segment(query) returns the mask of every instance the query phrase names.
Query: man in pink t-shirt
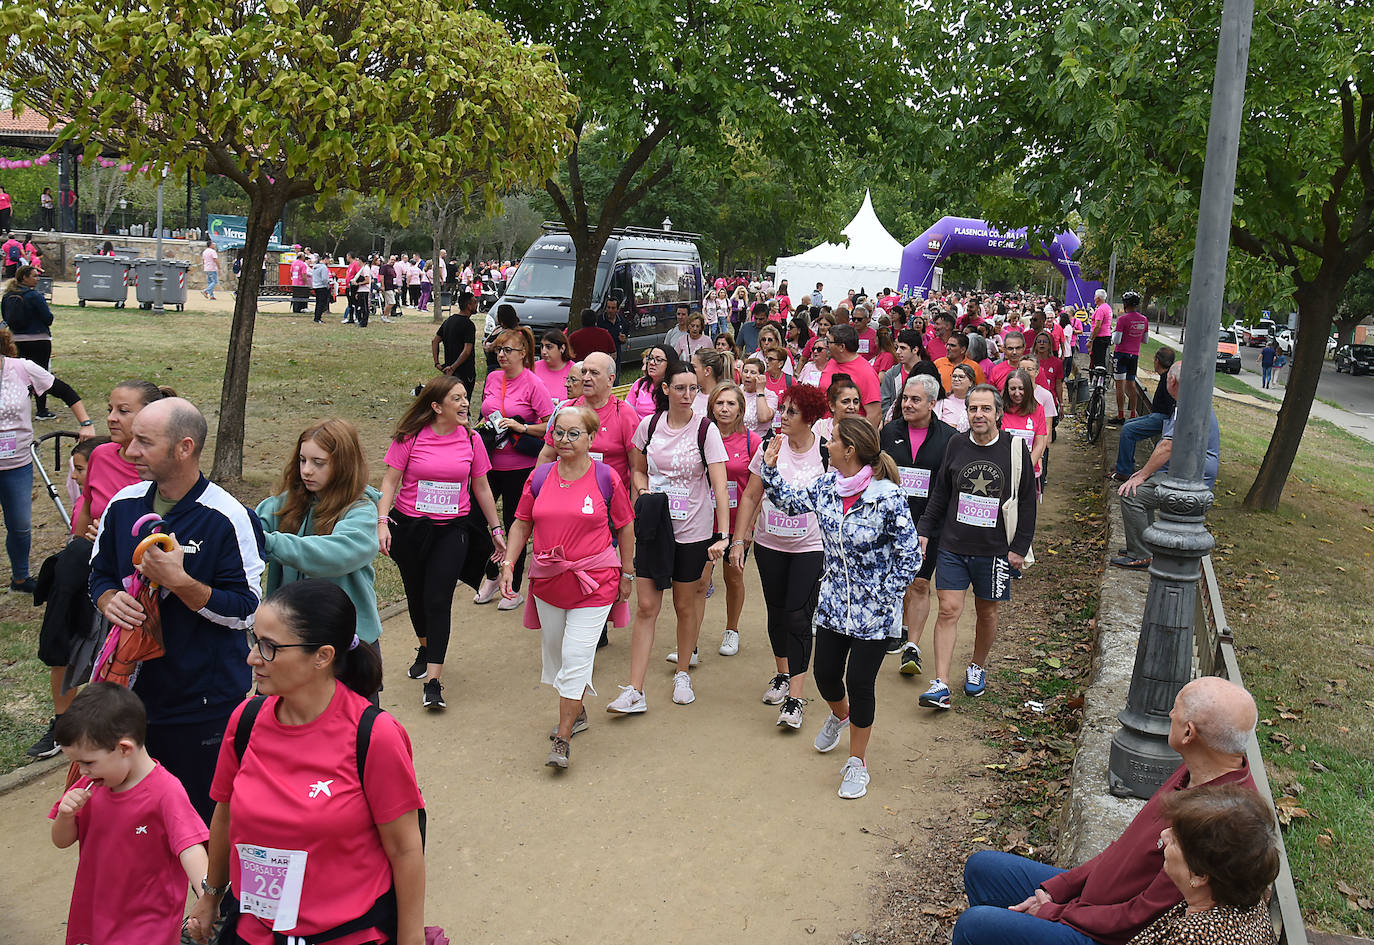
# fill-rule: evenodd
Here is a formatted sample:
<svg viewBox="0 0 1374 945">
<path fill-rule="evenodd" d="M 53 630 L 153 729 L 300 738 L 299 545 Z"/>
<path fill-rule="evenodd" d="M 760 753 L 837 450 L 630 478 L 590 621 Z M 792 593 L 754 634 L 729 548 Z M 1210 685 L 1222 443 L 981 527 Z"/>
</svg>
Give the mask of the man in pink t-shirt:
<svg viewBox="0 0 1374 945">
<path fill-rule="evenodd" d="M 871 326 L 871 314 L 866 305 L 858 305 L 853 312 L 852 323 L 858 335 L 858 354 L 871 364 L 879 353 L 876 330 Z"/>
<path fill-rule="evenodd" d="M 571 405 L 585 404 L 596 412 L 601 425 L 592 442 L 589 453 L 592 459 L 604 462 L 616 473 L 628 490 L 630 486 L 629 448 L 640 417 L 629 405 L 613 395 L 612 390 L 616 378 L 613 358 L 601 352 L 593 352 L 582 361 L 582 396 L 571 401 Z M 551 420 L 545 436 L 545 445 L 538 458 L 537 466 L 558 459 L 552 436 L 553 424 Z"/>
<path fill-rule="evenodd" d="M 818 385 L 822 392 L 826 392 L 835 374 L 847 374 L 858 388 L 865 414 L 876 430 L 881 423 L 881 387 L 876 373 L 867 360 L 858 352 L 859 340 L 854 326 L 841 324 L 833 327 L 829 334 L 831 359 L 823 371 Z"/>
<path fill-rule="evenodd" d="M 1106 367 L 1107 355 L 1112 333 L 1113 311 L 1107 300 L 1105 290 L 1099 289 L 1095 294 L 1096 305 L 1092 318 L 1092 328 L 1091 367 Z"/>
<path fill-rule="evenodd" d="M 1141 346 L 1148 334 L 1149 326 L 1148 318 L 1138 311 L 1141 296 L 1133 291 L 1127 291 L 1122 297 L 1124 311 L 1116 320 L 1114 333 L 1113 374 L 1115 385 L 1117 416 L 1108 422 L 1114 425 L 1121 425 L 1125 423 L 1124 404 L 1129 396 L 1132 417 L 1139 415 L 1136 377 Z"/>
</svg>

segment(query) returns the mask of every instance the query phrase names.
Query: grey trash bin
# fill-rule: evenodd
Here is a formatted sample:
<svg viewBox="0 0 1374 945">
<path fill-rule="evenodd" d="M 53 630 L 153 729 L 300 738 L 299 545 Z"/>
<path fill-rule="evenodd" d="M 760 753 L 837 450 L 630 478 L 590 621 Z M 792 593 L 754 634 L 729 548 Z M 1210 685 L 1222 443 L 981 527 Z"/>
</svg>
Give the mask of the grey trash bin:
<svg viewBox="0 0 1374 945">
<path fill-rule="evenodd" d="M 84 307 L 87 301 L 102 301 L 113 302 L 118 309 L 124 307 L 128 291 L 130 260 L 114 256 L 91 255 L 76 255 L 78 304 Z"/>
<path fill-rule="evenodd" d="M 156 288 L 153 276 L 160 269 L 165 279 L 162 290 L 163 305 L 175 305 L 178 311 L 183 311 L 187 296 L 187 276 L 192 264 L 186 261 L 165 258 L 159 263 L 157 259 L 141 258 L 133 261 L 132 266 L 138 305 L 143 309 L 150 309 L 156 303 Z"/>
</svg>

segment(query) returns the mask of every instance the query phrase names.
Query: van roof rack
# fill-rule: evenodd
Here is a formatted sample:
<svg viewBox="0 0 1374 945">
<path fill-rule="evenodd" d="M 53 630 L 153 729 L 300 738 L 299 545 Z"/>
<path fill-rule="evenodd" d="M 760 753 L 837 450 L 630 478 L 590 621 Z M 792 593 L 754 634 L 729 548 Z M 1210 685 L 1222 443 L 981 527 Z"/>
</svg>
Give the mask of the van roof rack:
<svg viewBox="0 0 1374 945">
<path fill-rule="evenodd" d="M 611 236 L 630 236 L 671 241 L 692 242 L 702 239 L 701 234 L 684 231 L 655 229 L 651 227 L 626 226 L 612 229 Z M 567 225 L 559 221 L 544 221 L 541 226 L 541 231 L 545 233 L 568 233 Z"/>
</svg>

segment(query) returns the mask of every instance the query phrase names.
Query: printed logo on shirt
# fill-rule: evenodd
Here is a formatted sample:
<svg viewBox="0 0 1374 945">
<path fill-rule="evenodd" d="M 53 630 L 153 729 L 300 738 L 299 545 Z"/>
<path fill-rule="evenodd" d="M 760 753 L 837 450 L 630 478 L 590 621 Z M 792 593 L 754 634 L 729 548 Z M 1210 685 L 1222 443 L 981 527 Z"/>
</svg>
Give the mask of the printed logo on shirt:
<svg viewBox="0 0 1374 945">
<path fill-rule="evenodd" d="M 141 825 L 136 827 L 135 831 L 136 835 L 148 835 L 148 829 L 147 825 Z"/>
<path fill-rule="evenodd" d="M 183 548 L 184 554 L 197 554 L 201 549 L 201 541 L 197 540 L 184 543 Z"/>
<path fill-rule="evenodd" d="M 332 797 L 331 786 L 333 783 L 333 779 L 321 780 L 314 783 L 310 786 L 310 792 L 308 796 L 311 798 L 315 798 L 322 794 L 327 797 Z"/>
<path fill-rule="evenodd" d="M 1002 470 L 996 463 L 980 460 L 968 464 L 959 471 L 957 478 L 957 490 L 979 496 L 1002 496 Z"/>
<path fill-rule="evenodd" d="M 589 495 L 584 498 L 584 502 L 581 510 L 582 514 L 594 514 L 594 509 L 591 497 Z"/>
</svg>

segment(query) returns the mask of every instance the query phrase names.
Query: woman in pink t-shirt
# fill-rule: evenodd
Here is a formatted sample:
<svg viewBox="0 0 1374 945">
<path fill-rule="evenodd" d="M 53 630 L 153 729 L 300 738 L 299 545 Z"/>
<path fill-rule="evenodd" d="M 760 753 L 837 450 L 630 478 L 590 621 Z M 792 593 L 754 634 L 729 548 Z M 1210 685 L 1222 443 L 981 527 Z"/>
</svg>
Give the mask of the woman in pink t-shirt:
<svg viewBox="0 0 1374 945">
<path fill-rule="evenodd" d="M 1029 372 L 1019 368 L 1009 374 L 1004 384 L 1004 411 L 1002 419 L 1002 430 L 1025 441 L 1030 448 L 1030 453 L 1037 478 L 1041 472 L 1041 460 L 1049 441 L 1048 426 L 1044 412 L 1034 395 L 1034 382 Z"/>
<path fill-rule="evenodd" d="M 655 389 L 662 381 L 670 362 L 676 359 L 676 352 L 662 346 L 654 346 L 644 352 L 641 377 L 633 382 L 624 400 L 640 418 L 651 416 L 655 410 Z"/>
<path fill-rule="evenodd" d="M 776 411 L 780 396 L 765 383 L 765 367 L 758 355 L 752 355 L 741 367 L 741 387 L 745 398 L 744 425 L 761 436 L 777 424 Z"/>
<path fill-rule="evenodd" d="M 542 632 L 542 682 L 553 686 L 559 695 L 559 721 L 550 736 L 553 744 L 545 764 L 562 768 L 568 767 L 571 737 L 588 726 L 583 697 L 592 692 L 593 659 L 604 627 L 616 608 L 615 625 L 624 626 L 634 572 L 634 518 L 624 484 L 613 469 L 591 459 L 589 445 L 601 426 L 596 411 L 584 404 L 562 408 L 553 420 L 552 436 L 558 460 L 538 468 L 524 486 L 508 546 L 522 548 L 531 536 L 534 550 L 524 624 Z M 501 592 L 508 599 L 518 596 L 513 587 L 513 562 L 507 557 L 501 565 Z"/>
<path fill-rule="evenodd" d="M 493 432 L 497 446 L 491 457 L 492 470 L 490 480 L 493 493 L 501 502 L 503 524 L 509 531 L 526 480 L 536 464 L 553 406 L 553 399 L 534 372 L 534 338 L 529 327 L 521 326 L 498 333 L 492 341 L 499 369 L 488 373 L 485 379 L 482 406 L 483 426 Z M 485 604 L 499 596 L 498 569 L 494 562 L 488 565 L 483 582 L 473 600 L 477 604 Z M 522 548 L 514 569 L 514 588 L 519 591 L 527 555 Z M 524 601 L 519 595 L 499 601 L 498 610 L 514 610 Z"/>
<path fill-rule="evenodd" d="M 452 599 L 469 551 L 470 535 L 467 521 L 473 499 L 487 522 L 496 551 L 504 556 L 505 540 L 488 478 L 491 466 L 481 439 L 469 427 L 469 402 L 466 388 L 458 378 L 443 374 L 429 381 L 398 422 L 386 454 L 377 528 L 380 551 L 394 559 L 402 579 L 410 618 L 419 643 L 408 676 L 413 679 L 424 679 L 422 706 L 433 709 L 445 708 L 440 680 L 450 635 Z"/>
<path fill-rule="evenodd" d="M 634 617 L 631 662 L 631 683 L 607 707 L 607 711 L 624 714 L 645 712 L 648 707 L 643 690 L 664 590 L 672 587 L 678 644 L 673 699 L 679 705 L 695 701 L 688 669 L 699 636 L 709 578 L 708 562 L 720 559 L 728 545 L 728 503 L 725 465 L 727 457 L 719 430 L 708 420 L 692 413 L 699 389 L 694 371 L 678 363 L 667 372 L 658 390 L 656 414 L 642 420 L 633 437 L 631 451 L 632 487 L 636 500 L 636 611 Z M 671 542 L 665 531 L 671 527 Z"/>
<path fill-rule="evenodd" d="M 227 887 L 238 898 L 223 940 L 262 945 L 285 939 L 274 926 L 303 942 L 386 943 L 424 941 L 425 868 L 419 813 L 424 807 L 407 732 L 391 714 L 381 710 L 372 719 L 365 756 L 359 757 L 359 728 L 383 677 L 379 657 L 355 635 L 356 609 L 345 591 L 326 579 L 308 579 L 283 585 L 259 606 L 249 633 L 248 661 L 259 696 L 235 709 L 222 740 L 210 793 L 216 804 L 211 824 L 206 888 L 192 909 L 186 928 L 197 941 L 207 942 Z M 356 923 L 351 933 L 339 928 Z"/>
<path fill-rule="evenodd" d="M 762 481 L 762 454 L 758 451 L 751 460 L 749 481 L 742 496 L 726 574 L 743 567 L 751 544 L 755 545 L 755 557 L 766 607 L 768 633 L 777 668 L 762 698 L 766 704 L 781 706 L 777 724 L 798 728 L 802 725 L 804 684 L 812 647 L 811 625 L 823 562 L 820 529 L 814 513 L 790 518 L 776 509 L 764 496 Z M 811 429 L 827 410 L 827 398 L 814 386 L 798 383 L 785 392 L 779 409 L 784 447 L 779 454 L 778 468 L 787 484 L 806 486 L 824 474 L 820 438 Z"/>
<path fill-rule="evenodd" d="M 761 436 L 746 423 L 746 394 L 733 383 L 724 383 L 717 388 L 708 405 L 709 414 L 720 432 L 727 456 L 726 469 L 729 512 L 729 533 L 736 533 L 736 515 L 740 499 L 749 479 L 749 463 L 763 442 Z M 736 655 L 739 647 L 739 621 L 745 599 L 745 590 L 742 569 L 727 565 L 724 570 L 726 589 L 726 621 L 719 652 L 723 656 Z"/>
<path fill-rule="evenodd" d="M 534 365 L 535 373 L 553 402 L 558 403 L 569 399 L 568 390 L 568 380 L 573 364 L 570 358 L 568 340 L 562 331 L 550 330 L 543 334 L 540 344 L 540 358 Z"/>
</svg>

